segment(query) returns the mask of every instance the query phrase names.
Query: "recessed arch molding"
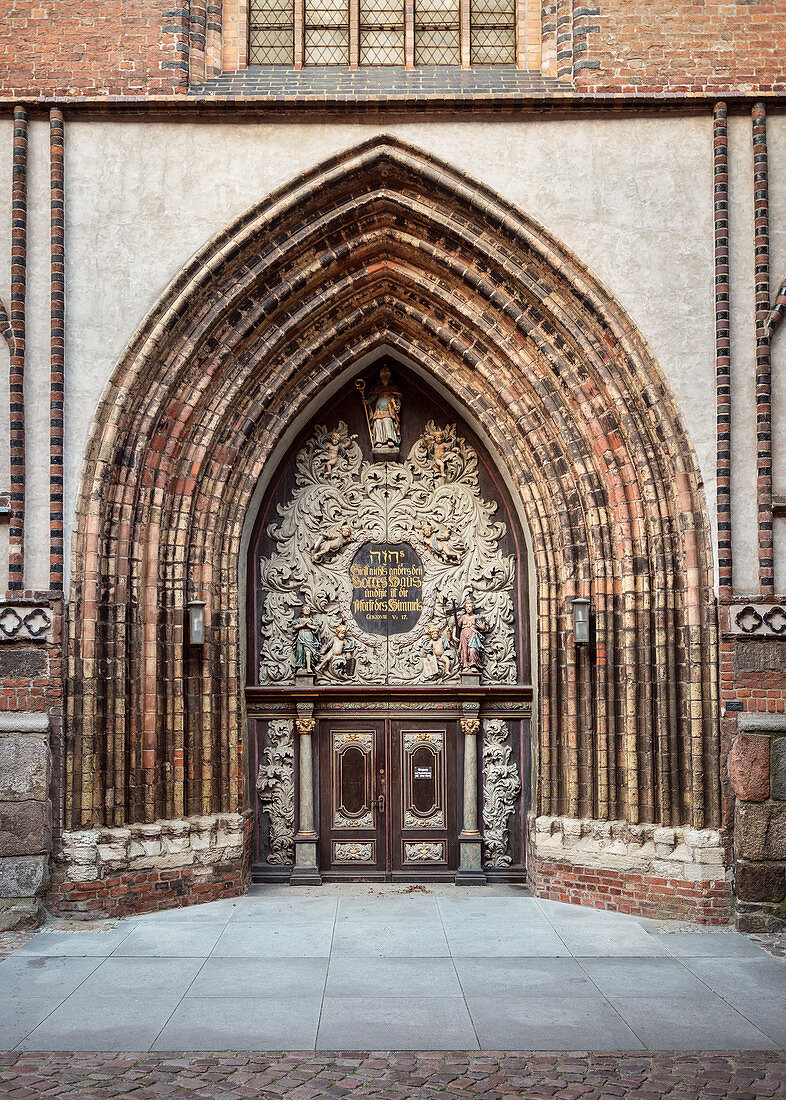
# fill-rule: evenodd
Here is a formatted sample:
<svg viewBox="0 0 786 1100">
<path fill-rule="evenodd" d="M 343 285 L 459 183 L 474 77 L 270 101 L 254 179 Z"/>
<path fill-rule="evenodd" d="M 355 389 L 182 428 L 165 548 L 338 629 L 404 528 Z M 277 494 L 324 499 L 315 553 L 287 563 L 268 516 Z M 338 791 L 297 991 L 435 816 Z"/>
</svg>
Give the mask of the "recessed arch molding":
<svg viewBox="0 0 786 1100">
<path fill-rule="evenodd" d="M 531 219 L 479 184 L 415 149 L 383 136 L 343 153 L 298 178 L 233 222 L 186 265 L 137 332 L 108 383 L 95 417 L 78 502 L 70 615 L 65 821 L 68 830 L 239 812 L 244 806 L 239 580 L 242 533 L 254 489 L 282 434 L 331 381 L 377 347 L 397 350 L 460 402 L 488 439 L 519 493 L 532 540 L 536 578 L 538 712 L 534 804 L 538 814 L 710 828 L 720 821 L 715 618 L 709 528 L 697 462 L 670 389 L 633 321 L 576 257 Z M 572 645 L 571 600 L 579 595 L 591 599 L 594 640 L 589 648 Z M 206 600 L 206 644 L 198 649 L 183 645 L 187 600 Z"/>
</svg>

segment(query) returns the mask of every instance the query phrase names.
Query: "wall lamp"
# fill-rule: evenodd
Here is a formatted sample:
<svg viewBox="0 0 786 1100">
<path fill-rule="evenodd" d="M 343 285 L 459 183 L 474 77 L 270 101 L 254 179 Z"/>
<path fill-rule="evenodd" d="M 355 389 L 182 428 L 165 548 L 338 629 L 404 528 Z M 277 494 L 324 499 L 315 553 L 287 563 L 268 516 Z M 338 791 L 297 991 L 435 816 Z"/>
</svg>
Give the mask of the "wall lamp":
<svg viewBox="0 0 786 1100">
<path fill-rule="evenodd" d="M 205 638 L 205 613 L 206 601 L 189 601 L 187 605 L 189 614 L 189 628 L 188 641 L 191 646 L 203 646 Z"/>
<path fill-rule="evenodd" d="M 572 601 L 574 645 L 587 645 L 589 642 L 589 616 L 590 600 L 586 598 L 574 598 Z"/>
</svg>

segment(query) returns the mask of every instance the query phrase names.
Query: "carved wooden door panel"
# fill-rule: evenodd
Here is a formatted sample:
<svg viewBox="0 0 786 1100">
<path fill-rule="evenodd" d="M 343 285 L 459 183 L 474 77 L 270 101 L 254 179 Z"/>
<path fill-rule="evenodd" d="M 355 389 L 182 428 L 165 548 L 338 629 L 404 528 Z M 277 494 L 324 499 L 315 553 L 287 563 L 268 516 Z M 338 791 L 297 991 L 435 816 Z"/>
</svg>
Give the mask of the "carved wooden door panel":
<svg viewBox="0 0 786 1100">
<path fill-rule="evenodd" d="M 455 722 L 431 722 L 420 721 L 394 721 L 391 725 L 391 868 L 394 873 L 424 874 L 454 869 L 456 865 L 455 746 Z"/>
<path fill-rule="evenodd" d="M 349 875 L 367 876 L 376 872 L 385 875 L 387 868 L 386 821 L 386 731 L 384 721 L 328 721 L 320 722 L 321 864 L 323 868 Z"/>
</svg>

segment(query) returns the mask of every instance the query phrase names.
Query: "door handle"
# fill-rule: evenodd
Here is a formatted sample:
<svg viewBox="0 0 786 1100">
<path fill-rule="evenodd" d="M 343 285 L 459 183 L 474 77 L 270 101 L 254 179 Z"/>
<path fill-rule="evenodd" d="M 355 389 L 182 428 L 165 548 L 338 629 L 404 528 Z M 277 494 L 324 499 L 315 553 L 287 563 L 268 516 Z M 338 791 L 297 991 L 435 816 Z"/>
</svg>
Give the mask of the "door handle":
<svg viewBox="0 0 786 1100">
<path fill-rule="evenodd" d="M 376 800 L 378 812 L 380 815 L 385 813 L 385 794 L 381 793 Z"/>
</svg>

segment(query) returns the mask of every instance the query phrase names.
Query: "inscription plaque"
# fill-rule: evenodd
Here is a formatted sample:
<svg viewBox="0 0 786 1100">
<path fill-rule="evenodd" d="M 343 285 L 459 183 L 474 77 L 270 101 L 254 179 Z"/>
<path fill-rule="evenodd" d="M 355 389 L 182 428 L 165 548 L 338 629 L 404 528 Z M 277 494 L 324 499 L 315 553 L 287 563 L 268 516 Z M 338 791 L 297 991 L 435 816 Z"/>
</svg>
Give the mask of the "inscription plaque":
<svg viewBox="0 0 786 1100">
<path fill-rule="evenodd" d="M 369 633 L 383 635 L 406 633 L 416 625 L 422 612 L 423 565 L 417 553 L 407 543 L 365 543 L 357 552 L 350 566 L 352 588 L 352 614 L 358 625 Z"/>
</svg>

